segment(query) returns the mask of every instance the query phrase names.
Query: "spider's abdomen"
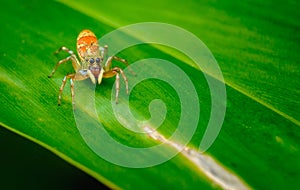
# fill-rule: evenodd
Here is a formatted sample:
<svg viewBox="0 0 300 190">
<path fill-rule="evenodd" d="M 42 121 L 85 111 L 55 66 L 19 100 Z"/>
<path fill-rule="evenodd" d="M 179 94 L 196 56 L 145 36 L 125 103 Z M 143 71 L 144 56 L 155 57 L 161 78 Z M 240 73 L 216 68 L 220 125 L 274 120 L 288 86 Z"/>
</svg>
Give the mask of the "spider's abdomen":
<svg viewBox="0 0 300 190">
<path fill-rule="evenodd" d="M 97 38 L 95 34 L 89 30 L 84 30 L 80 32 L 77 38 L 77 50 L 79 58 L 82 60 L 86 57 L 94 56 L 98 56 L 99 54 L 99 46 Z"/>
</svg>

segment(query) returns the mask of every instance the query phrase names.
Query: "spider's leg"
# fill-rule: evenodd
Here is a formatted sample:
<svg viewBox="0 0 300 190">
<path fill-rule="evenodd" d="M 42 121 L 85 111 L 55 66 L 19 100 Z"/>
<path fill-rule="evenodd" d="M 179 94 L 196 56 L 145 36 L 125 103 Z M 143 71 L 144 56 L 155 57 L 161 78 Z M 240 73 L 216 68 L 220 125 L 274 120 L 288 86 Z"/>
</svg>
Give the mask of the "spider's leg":
<svg viewBox="0 0 300 190">
<path fill-rule="evenodd" d="M 74 54 L 74 52 L 66 47 L 64 46 L 60 47 L 56 52 L 55 50 L 54 54 L 58 54 L 60 51 L 64 51 L 70 54 L 70 55 Z"/>
<path fill-rule="evenodd" d="M 125 64 L 126 66 L 130 66 L 129 65 L 127 61 L 124 59 L 120 58 L 116 56 L 112 56 L 108 57 L 108 58 L 104 66 L 104 68 L 106 71 L 110 70 L 112 64 L 112 60 L 115 60 Z M 136 74 L 132 71 L 133 70 L 129 67 L 128 68 L 132 75 L 133 73 L 134 77 Z"/>
<path fill-rule="evenodd" d="M 126 87 L 126 92 L 128 95 L 128 82 L 127 78 L 124 73 L 122 69 L 118 67 L 117 67 L 113 68 L 113 69 L 106 72 L 104 72 L 103 77 L 104 78 L 110 78 L 116 75 L 116 103 L 118 103 L 118 99 L 120 87 L 120 78 L 119 73 L 121 73 L 123 79 L 124 79 Z"/>
<path fill-rule="evenodd" d="M 57 62 L 54 68 L 51 73 L 48 77 L 51 78 L 56 71 L 59 65 L 68 61 L 71 60 L 72 62 L 73 67 L 75 71 L 76 71 L 80 70 L 81 66 L 81 65 L 75 54 L 72 52 L 74 51 L 72 51 L 67 48 L 63 46 L 62 47 L 58 49 L 55 53 L 56 54 L 57 54 L 61 51 L 65 51 L 69 53 L 71 55 L 69 56 L 68 57 Z"/>
<path fill-rule="evenodd" d="M 116 104 L 118 103 L 118 99 L 120 87 L 119 79 L 120 80 L 119 74 L 120 73 L 116 72 Z"/>
<path fill-rule="evenodd" d="M 47 76 L 50 78 L 51 78 L 56 71 L 59 65 L 68 61 L 72 59 L 72 57 L 70 56 L 57 62 L 55 66 L 50 75 Z"/>
<path fill-rule="evenodd" d="M 61 99 L 62 93 L 66 83 L 67 79 L 74 79 L 75 77 L 75 73 L 71 74 L 69 74 L 64 77 L 62 81 L 62 84 L 59 90 L 58 103 L 59 106 L 61 103 Z M 71 90 L 73 87 L 74 90 L 74 83 L 72 88 L 72 84 L 71 86 Z M 72 83 L 74 82 L 70 82 Z"/>
<path fill-rule="evenodd" d="M 101 57 L 105 60 L 107 60 L 108 52 L 108 46 L 106 45 L 102 46 L 104 47 L 100 47 L 100 49 Z"/>
<path fill-rule="evenodd" d="M 74 81 L 72 80 L 75 80 L 75 76 L 74 79 L 70 78 L 70 86 L 72 101 L 73 109 L 75 109 L 75 94 L 74 85 Z"/>
<path fill-rule="evenodd" d="M 90 76 L 86 75 L 82 75 L 81 73 L 72 73 L 74 74 L 69 74 L 65 76 L 62 82 L 62 84 L 59 91 L 58 101 L 58 105 L 62 104 L 61 103 L 61 99 L 63 90 L 65 86 L 67 79 L 70 79 L 70 85 L 72 101 L 73 108 L 75 108 L 75 98 L 74 81 L 83 80 L 87 79 Z"/>
<path fill-rule="evenodd" d="M 118 103 L 118 99 L 120 87 L 119 79 L 120 81 L 119 73 L 115 70 L 110 70 L 108 71 L 103 73 L 103 78 L 110 78 L 114 76 L 116 76 L 116 103 Z"/>
<path fill-rule="evenodd" d="M 117 67 L 116 67 L 111 70 L 118 72 L 118 70 L 121 74 L 123 79 L 124 79 L 126 88 L 126 93 L 129 94 L 128 80 L 124 73 L 124 72 L 121 68 Z"/>
</svg>

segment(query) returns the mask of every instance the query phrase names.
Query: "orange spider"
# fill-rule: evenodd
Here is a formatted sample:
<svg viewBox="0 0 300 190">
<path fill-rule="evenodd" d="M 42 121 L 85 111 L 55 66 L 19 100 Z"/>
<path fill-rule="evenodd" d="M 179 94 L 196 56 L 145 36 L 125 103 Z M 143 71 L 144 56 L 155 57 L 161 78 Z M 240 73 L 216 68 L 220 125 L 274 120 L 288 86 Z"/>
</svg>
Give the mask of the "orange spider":
<svg viewBox="0 0 300 190">
<path fill-rule="evenodd" d="M 112 60 L 116 60 L 128 65 L 126 60 L 115 56 L 111 56 L 107 58 L 107 54 L 108 46 L 100 47 L 97 39 L 94 33 L 89 30 L 84 30 L 79 33 L 77 40 L 77 50 L 80 61 L 77 58 L 73 51 L 68 49 L 67 47 L 63 46 L 54 53 L 57 54 L 61 51 L 65 51 L 71 55 L 66 58 L 58 61 L 50 75 L 47 77 L 51 78 L 56 71 L 59 65 L 68 61 L 71 60 L 75 73 L 67 74 L 62 81 L 62 84 L 59 91 L 58 101 L 58 105 L 60 105 L 62 92 L 65 86 L 67 79 L 70 79 L 71 87 L 72 102 L 73 106 L 75 105 L 74 96 L 74 80 L 84 80 L 90 78 L 95 85 L 96 83 L 100 84 L 103 78 L 110 78 L 116 75 L 116 103 L 118 103 L 119 88 L 120 86 L 119 81 L 120 79 L 119 74 L 120 72 L 125 82 L 127 95 L 128 93 L 128 82 L 126 77 L 122 69 L 118 67 L 111 68 Z M 103 60 L 106 60 L 105 64 L 103 64 Z"/>
</svg>

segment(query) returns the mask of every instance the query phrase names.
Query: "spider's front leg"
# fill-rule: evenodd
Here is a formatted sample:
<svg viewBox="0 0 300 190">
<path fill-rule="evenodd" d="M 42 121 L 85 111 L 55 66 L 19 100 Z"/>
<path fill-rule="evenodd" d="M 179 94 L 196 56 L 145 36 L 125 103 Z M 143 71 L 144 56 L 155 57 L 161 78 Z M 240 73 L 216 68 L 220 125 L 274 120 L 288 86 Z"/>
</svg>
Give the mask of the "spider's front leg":
<svg viewBox="0 0 300 190">
<path fill-rule="evenodd" d="M 118 103 L 118 99 L 120 87 L 120 82 L 119 82 L 120 80 L 119 73 L 121 73 L 123 79 L 124 79 L 126 87 L 126 91 L 127 95 L 129 93 L 128 82 L 126 75 L 125 77 L 124 71 L 120 68 L 118 67 L 116 67 L 108 71 L 104 72 L 103 77 L 104 78 L 110 78 L 114 76 L 116 76 L 116 103 Z"/>
<path fill-rule="evenodd" d="M 112 56 L 108 57 L 108 58 L 104 66 L 104 68 L 106 71 L 110 70 L 112 64 L 112 60 L 115 60 L 120 62 L 126 65 L 127 66 L 129 66 L 128 62 L 127 61 L 127 60 L 120 58 L 116 56 Z M 132 74 L 133 75 L 135 76 L 136 75 L 134 71 L 130 69 L 132 68 L 128 67 L 129 70 Z"/>
<path fill-rule="evenodd" d="M 62 81 L 62 84 L 59 90 L 58 103 L 59 106 L 61 103 L 61 99 L 63 90 L 65 86 L 67 79 L 70 79 L 70 85 L 72 101 L 73 108 L 75 109 L 75 94 L 74 85 L 74 81 L 84 80 L 88 78 L 89 76 L 88 74 L 84 74 L 86 75 L 80 73 L 81 72 L 70 74 L 69 74 L 64 77 Z"/>
<path fill-rule="evenodd" d="M 51 78 L 56 71 L 59 65 L 61 65 L 61 64 L 66 62 L 70 60 L 72 61 L 72 64 L 75 71 L 78 71 L 81 67 L 80 63 L 77 58 L 73 51 L 71 50 L 70 50 L 64 46 L 61 47 L 54 53 L 57 54 L 61 51 L 64 51 L 70 54 L 70 56 L 68 56 L 68 57 L 57 62 L 54 68 L 48 77 Z"/>
</svg>

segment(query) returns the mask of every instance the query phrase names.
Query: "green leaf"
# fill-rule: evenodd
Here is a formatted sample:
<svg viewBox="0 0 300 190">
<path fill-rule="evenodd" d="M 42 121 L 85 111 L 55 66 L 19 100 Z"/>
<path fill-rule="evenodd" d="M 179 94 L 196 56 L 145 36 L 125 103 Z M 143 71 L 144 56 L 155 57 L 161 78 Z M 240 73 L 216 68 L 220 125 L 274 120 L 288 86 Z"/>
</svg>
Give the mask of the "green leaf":
<svg viewBox="0 0 300 190">
<path fill-rule="evenodd" d="M 62 78 L 65 74 L 73 72 L 71 65 L 67 63 L 59 67 L 52 79 L 47 78 L 57 61 L 68 56 L 62 53 L 57 56 L 52 55 L 62 45 L 74 50 L 78 33 L 85 28 L 91 29 L 99 38 L 118 27 L 139 22 L 155 21 L 173 24 L 188 30 L 204 41 L 216 58 L 225 77 L 227 96 L 227 109 L 226 116 L 221 132 L 211 148 L 203 155 L 218 161 L 210 162 L 222 168 L 220 176 L 235 176 L 252 188 L 287 189 L 300 187 L 299 181 L 300 157 L 298 140 L 300 136 L 299 96 L 300 92 L 298 85 L 299 73 L 299 31 L 298 13 L 299 3 L 287 1 L 284 5 L 280 6 L 272 1 L 256 2 L 189 2 L 153 1 L 137 3 L 128 1 L 101 2 L 97 1 L 81 1 L 45 2 L 35 1 L 30 2 L 20 1 L 1 2 L 1 29 L 0 101 L 1 105 L 0 124 L 6 128 L 44 147 L 112 188 L 133 189 L 189 189 L 202 188 L 206 189 L 223 188 L 217 181 L 202 170 L 183 152 L 161 165 L 139 169 L 122 167 L 109 162 L 100 157 L 89 148 L 80 134 L 74 118 L 68 83 L 63 93 L 61 106 L 57 107 L 57 97 Z M 201 106 L 201 113 L 197 130 L 188 146 L 194 150 L 198 147 L 209 119 L 211 110 L 209 89 L 202 72 L 212 75 L 208 70 L 203 70 L 193 67 L 192 62 L 183 54 L 173 49 L 159 45 L 139 45 L 120 52 L 119 56 L 125 58 L 131 63 L 144 58 L 160 58 L 172 62 L 189 75 L 198 93 Z M 148 80 L 135 87 L 130 95 L 130 105 L 138 118 L 147 119 L 151 116 L 147 107 L 153 99 L 159 98 L 163 100 L 168 110 L 167 117 L 159 131 L 161 135 L 168 137 L 173 133 L 180 114 L 180 100 L 174 89 L 162 81 Z M 111 96 L 114 79 L 103 79 L 102 85 L 96 87 L 96 105 L 99 119 L 111 136 L 123 144 L 134 147 L 145 147 L 157 144 L 154 140 L 144 135 L 137 137 L 123 128 L 114 115 L 111 105 Z M 86 111 L 86 124 L 95 119 Z M 89 81 L 78 82 L 77 86 L 90 84 Z M 78 101 L 79 109 L 85 107 Z M 137 38 L 142 37 L 130 34 Z"/>
</svg>

